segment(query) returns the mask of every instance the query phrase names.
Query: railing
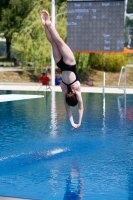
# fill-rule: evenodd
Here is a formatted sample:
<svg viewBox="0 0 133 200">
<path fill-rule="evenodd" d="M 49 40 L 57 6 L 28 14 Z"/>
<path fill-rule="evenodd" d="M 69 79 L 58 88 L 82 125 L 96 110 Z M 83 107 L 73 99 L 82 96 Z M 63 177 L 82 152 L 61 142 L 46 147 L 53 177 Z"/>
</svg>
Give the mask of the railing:
<svg viewBox="0 0 133 200">
<path fill-rule="evenodd" d="M 124 94 L 126 94 L 126 67 L 123 66 L 121 69 L 119 78 L 118 83 L 118 88 L 121 89 L 122 89 L 124 90 Z M 122 88 L 123 87 L 120 88 L 120 84 L 122 73 L 124 70 L 124 87 Z"/>
</svg>

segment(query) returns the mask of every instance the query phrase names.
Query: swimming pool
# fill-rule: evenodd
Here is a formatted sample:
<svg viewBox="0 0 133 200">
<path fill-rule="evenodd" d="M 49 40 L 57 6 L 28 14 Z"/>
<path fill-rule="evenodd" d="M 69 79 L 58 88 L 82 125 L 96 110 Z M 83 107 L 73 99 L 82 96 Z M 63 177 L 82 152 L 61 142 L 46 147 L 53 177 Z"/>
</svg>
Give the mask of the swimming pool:
<svg viewBox="0 0 133 200">
<path fill-rule="evenodd" d="M 133 199 L 133 110 L 133 95 L 127 95 L 125 96 L 113 94 L 105 94 L 105 98 L 102 94 L 92 94 L 83 93 L 84 109 L 85 107 L 82 126 L 75 131 L 71 131 L 71 127 L 64 108 L 62 94 L 59 92 L 47 92 L 43 93 L 39 92 L 25 92 L 27 94 L 44 94 L 44 98 L 32 99 L 0 103 L 0 167 L 0 195 L 25 198 L 45 200 L 69 200 L 73 199 L 94 200 L 129 200 Z M 74 118 L 77 119 L 76 109 L 73 107 Z M 21 94 L 24 92 L 14 92 Z M 13 93 L 9 91 L 4 93 Z"/>
</svg>

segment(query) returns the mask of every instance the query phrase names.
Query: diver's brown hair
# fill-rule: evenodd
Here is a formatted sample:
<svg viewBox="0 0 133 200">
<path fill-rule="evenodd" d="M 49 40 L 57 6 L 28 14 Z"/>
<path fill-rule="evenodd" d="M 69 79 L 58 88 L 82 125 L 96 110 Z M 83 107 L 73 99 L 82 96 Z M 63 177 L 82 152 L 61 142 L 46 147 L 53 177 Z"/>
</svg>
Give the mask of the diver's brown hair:
<svg viewBox="0 0 133 200">
<path fill-rule="evenodd" d="M 75 93 L 72 92 L 71 88 L 68 88 L 68 91 L 66 95 L 66 103 L 70 106 L 76 106 L 78 103 L 78 101 Z M 69 87 L 70 87 L 70 86 L 69 85 Z"/>
</svg>

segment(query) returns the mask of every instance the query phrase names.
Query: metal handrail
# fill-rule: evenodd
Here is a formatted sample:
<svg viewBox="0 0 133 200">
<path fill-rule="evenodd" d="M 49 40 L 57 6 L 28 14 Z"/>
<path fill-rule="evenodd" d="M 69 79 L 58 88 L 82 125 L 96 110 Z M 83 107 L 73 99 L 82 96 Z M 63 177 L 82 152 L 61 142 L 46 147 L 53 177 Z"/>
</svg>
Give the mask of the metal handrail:
<svg viewBox="0 0 133 200">
<path fill-rule="evenodd" d="M 126 67 L 123 66 L 121 69 L 119 78 L 118 83 L 118 87 L 119 89 L 123 89 L 125 94 L 126 92 Z M 124 70 L 124 88 L 120 88 L 120 82 L 123 70 Z"/>
</svg>

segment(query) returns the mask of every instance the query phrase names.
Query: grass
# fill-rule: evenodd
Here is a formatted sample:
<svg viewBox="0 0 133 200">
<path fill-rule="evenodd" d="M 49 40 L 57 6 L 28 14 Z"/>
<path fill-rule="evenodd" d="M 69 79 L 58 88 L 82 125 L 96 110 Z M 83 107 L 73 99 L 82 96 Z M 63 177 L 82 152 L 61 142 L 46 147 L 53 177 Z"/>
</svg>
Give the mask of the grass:
<svg viewBox="0 0 133 200">
<path fill-rule="evenodd" d="M 109 72 L 105 72 L 105 83 L 106 87 L 118 87 L 118 82 L 120 74 L 120 72 L 115 73 Z M 93 81 L 94 82 L 94 86 L 98 87 L 102 87 L 103 86 L 103 82 L 104 72 L 96 70 L 94 70 L 94 73 L 90 75 L 90 77 Z M 129 67 L 127 67 L 126 70 L 126 83 L 127 87 L 132 87 L 133 89 L 133 68 Z M 122 73 L 120 84 L 120 86 L 124 86 L 124 73 Z M 82 84 L 84 86 L 86 86 L 85 81 L 83 81 Z"/>
<path fill-rule="evenodd" d="M 18 83 L 16 82 L 21 83 L 25 83 L 38 82 L 39 78 L 39 76 L 35 75 L 34 74 L 32 71 L 27 71 L 23 73 L 23 71 L 0 71 L 0 82 L 11 82 Z"/>
<path fill-rule="evenodd" d="M 133 66 L 133 54 L 131 54 L 128 64 L 132 64 Z"/>
</svg>

